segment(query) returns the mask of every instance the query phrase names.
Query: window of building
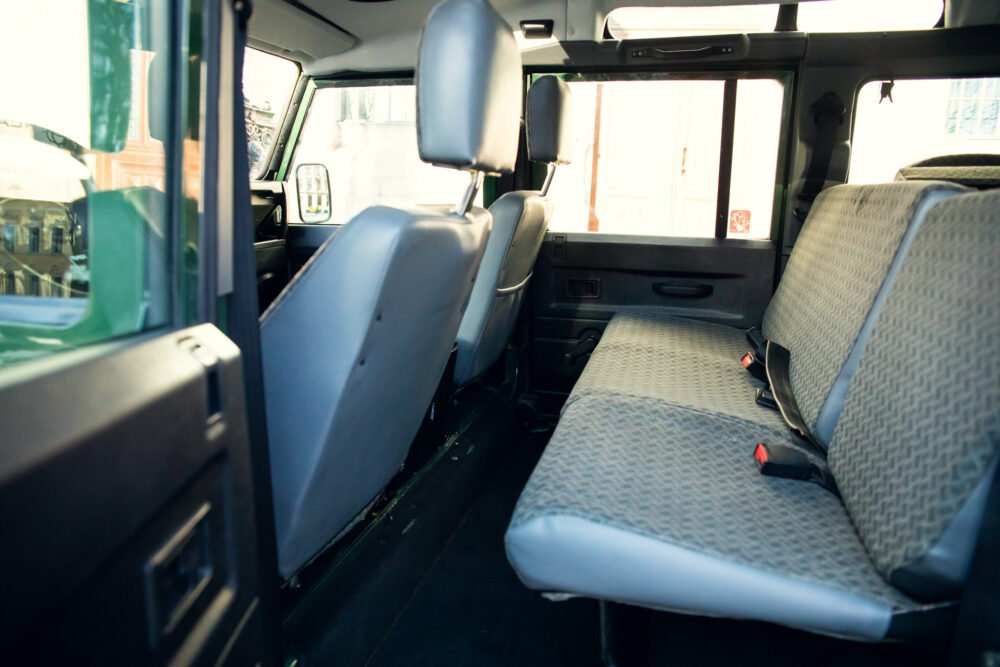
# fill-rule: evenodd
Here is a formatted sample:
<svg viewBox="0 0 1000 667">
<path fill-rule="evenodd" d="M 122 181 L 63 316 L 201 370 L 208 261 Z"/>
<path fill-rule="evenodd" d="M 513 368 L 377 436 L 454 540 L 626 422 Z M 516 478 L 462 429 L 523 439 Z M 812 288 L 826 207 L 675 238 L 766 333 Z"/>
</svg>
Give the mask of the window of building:
<svg viewBox="0 0 1000 667">
<path fill-rule="evenodd" d="M 416 129 L 416 88 L 408 81 L 381 84 L 321 87 L 315 91 L 293 156 L 290 184 L 294 189 L 299 166 L 308 168 L 312 181 L 319 185 L 324 166 L 329 178 L 329 217 L 320 216 L 326 224 L 343 224 L 368 206 L 456 205 L 469 183 L 469 174 L 456 170 L 428 165 L 419 159 Z M 291 222 L 310 222 L 309 216 L 293 208 L 290 212 Z M 325 201 L 310 200 L 308 191 L 302 204 L 312 203 L 321 208 Z M 483 196 L 480 192 L 475 203 L 481 205 Z M 290 201 L 301 200 L 293 192 Z"/>
<path fill-rule="evenodd" d="M 265 170 L 274 145 L 275 139 L 299 74 L 298 66 L 292 61 L 256 49 L 246 48 L 243 75 L 244 97 L 244 109 L 248 146 L 248 153 L 251 178 L 259 178 Z"/>
<path fill-rule="evenodd" d="M 624 7 L 612 10 L 607 18 L 607 31 L 615 39 L 634 39 L 767 32 L 773 31 L 778 17 L 779 4 L 750 4 L 744 5 L 669 7 Z M 868 0 L 821 0 L 799 3 L 797 11 L 797 29 L 804 32 L 870 32 L 929 29 L 937 24 L 943 13 L 944 0 L 881 0 L 875 3 Z"/>
<path fill-rule="evenodd" d="M 51 254 L 62 254 L 64 245 L 64 229 L 61 227 L 54 227 L 51 231 Z"/>
<path fill-rule="evenodd" d="M 979 137 L 990 139 L 1000 137 L 1000 126 L 998 126 L 998 112 L 1000 112 L 1000 79 L 965 79 L 951 81 L 950 85 L 946 121 L 946 130 L 949 135 L 961 137 Z"/>
<path fill-rule="evenodd" d="M 857 97 L 849 177 L 850 183 L 879 183 L 893 180 L 899 168 L 931 157 L 953 154 L 981 153 L 1000 154 L 1000 132 L 997 119 L 1000 100 L 1000 78 L 972 78 L 967 79 L 922 79 L 896 80 L 892 86 L 891 100 L 882 96 L 883 81 L 873 81 L 862 86 Z"/>
<path fill-rule="evenodd" d="M 41 228 L 37 226 L 28 227 L 27 234 L 28 239 L 27 244 L 27 251 L 30 253 L 36 253 L 40 252 L 41 242 Z"/>
<path fill-rule="evenodd" d="M 693 237 L 769 238 L 776 190 L 776 173 L 785 87 L 776 79 L 710 80 L 646 79 L 642 80 L 569 80 L 573 97 L 574 131 L 573 162 L 558 168 L 549 193 L 554 203 L 554 216 L 549 227 L 551 231 Z M 733 122 L 723 122 L 728 112 Z"/>
</svg>

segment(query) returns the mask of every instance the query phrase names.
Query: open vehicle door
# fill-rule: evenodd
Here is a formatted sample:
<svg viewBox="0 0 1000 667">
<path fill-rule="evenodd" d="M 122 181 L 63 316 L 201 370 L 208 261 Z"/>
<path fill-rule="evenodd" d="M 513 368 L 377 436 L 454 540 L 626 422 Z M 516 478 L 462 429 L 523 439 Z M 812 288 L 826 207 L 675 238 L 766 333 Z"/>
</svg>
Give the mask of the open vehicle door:
<svg viewBox="0 0 1000 667">
<path fill-rule="evenodd" d="M 256 425 L 248 418 L 241 349 L 216 326 L 239 331 L 242 311 L 234 294 L 233 218 L 246 212 L 232 202 L 249 201 L 241 107 L 234 108 L 242 58 L 244 21 L 228 2 L 204 0 L 176 3 L 165 0 L 82 0 L 4 6 L 0 115 L 0 424 L 0 548 L 2 631 L 0 662 L 7 664 L 271 664 L 275 648 L 262 574 L 261 554 L 273 547 L 268 506 L 256 513 L 250 442 Z"/>
</svg>

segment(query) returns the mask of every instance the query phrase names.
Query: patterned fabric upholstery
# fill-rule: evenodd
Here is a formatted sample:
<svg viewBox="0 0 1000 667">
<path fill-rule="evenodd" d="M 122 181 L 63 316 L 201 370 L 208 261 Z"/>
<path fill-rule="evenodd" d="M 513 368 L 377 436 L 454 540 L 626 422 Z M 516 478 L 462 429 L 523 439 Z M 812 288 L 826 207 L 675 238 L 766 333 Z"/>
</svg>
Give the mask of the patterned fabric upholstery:
<svg viewBox="0 0 1000 667">
<path fill-rule="evenodd" d="M 679 611 L 753 618 L 863 639 L 884 639 L 895 613 L 925 609 L 920 601 L 955 599 L 980 521 L 974 510 L 987 475 L 1000 458 L 1000 257 L 1000 192 L 974 193 L 952 185 L 929 182 L 832 188 L 819 197 L 765 318 L 764 335 L 792 350 L 791 380 L 802 412 L 811 426 L 836 403 L 828 461 L 844 500 L 810 483 L 760 476 L 752 460 L 753 443 L 793 444 L 780 416 L 753 403 L 754 381 L 736 365 L 746 345 L 741 331 L 649 313 L 628 313 L 615 316 L 573 392 L 554 435 L 518 503 L 507 534 L 508 558 L 528 586 Z"/>
<path fill-rule="evenodd" d="M 765 336 L 791 351 L 790 378 L 800 411 L 807 424 L 814 426 L 823 404 L 844 364 L 880 289 L 905 232 L 925 199 L 938 191 L 961 191 L 957 186 L 931 182 L 904 182 L 875 186 L 844 185 L 827 189 L 818 197 L 800 234 L 778 288 L 765 314 L 763 328 Z"/>
<path fill-rule="evenodd" d="M 968 194 L 935 207 L 915 241 L 874 328 L 831 443 L 829 461 L 857 529 L 882 574 L 887 575 L 924 555 L 939 539 L 985 473 L 1000 448 L 1000 296 L 997 291 L 1000 274 L 1000 192 Z"/>
<path fill-rule="evenodd" d="M 730 416 L 780 429 L 786 428 L 779 412 L 755 404 L 755 390 L 762 385 L 740 366 L 739 358 L 749 345 L 744 341 L 740 355 L 718 356 L 703 354 L 693 346 L 691 350 L 630 346 L 605 336 L 592 356 L 568 400 L 570 404 L 585 396 L 613 394 L 657 399 L 670 403 Z"/>
<path fill-rule="evenodd" d="M 915 603 L 887 584 L 877 573 L 838 498 L 816 485 L 759 475 L 751 455 L 757 440 L 788 444 L 786 431 L 752 426 L 736 420 L 663 403 L 659 400 L 617 396 L 581 398 L 568 407 L 518 503 L 509 527 L 508 542 L 534 518 L 570 516 L 690 549 L 715 558 L 759 568 L 786 577 L 880 601 L 894 610 L 914 608 Z M 629 562 L 611 564 L 617 576 L 628 576 Z M 587 594 L 586 582 L 580 582 L 580 589 L 568 592 Z M 672 600 L 664 599 L 659 606 L 673 609 Z"/>
<path fill-rule="evenodd" d="M 656 350 L 671 350 L 681 353 L 695 353 L 702 357 L 711 357 L 731 363 L 738 361 L 748 348 L 743 330 L 723 325 L 669 315 L 653 311 L 623 311 L 616 314 L 605 330 L 601 343 L 602 347 L 619 346 Z"/>
</svg>

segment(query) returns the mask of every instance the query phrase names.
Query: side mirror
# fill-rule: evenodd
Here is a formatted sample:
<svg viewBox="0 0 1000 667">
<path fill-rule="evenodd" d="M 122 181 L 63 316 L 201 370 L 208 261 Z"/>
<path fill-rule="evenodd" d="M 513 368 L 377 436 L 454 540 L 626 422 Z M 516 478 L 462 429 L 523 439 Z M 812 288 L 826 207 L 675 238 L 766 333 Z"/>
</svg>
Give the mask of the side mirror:
<svg viewBox="0 0 1000 667">
<path fill-rule="evenodd" d="M 300 218 L 305 223 L 320 223 L 329 220 L 331 213 L 330 182 L 327 168 L 323 164 L 312 163 L 299 165 L 296 169 L 296 185 Z"/>
</svg>

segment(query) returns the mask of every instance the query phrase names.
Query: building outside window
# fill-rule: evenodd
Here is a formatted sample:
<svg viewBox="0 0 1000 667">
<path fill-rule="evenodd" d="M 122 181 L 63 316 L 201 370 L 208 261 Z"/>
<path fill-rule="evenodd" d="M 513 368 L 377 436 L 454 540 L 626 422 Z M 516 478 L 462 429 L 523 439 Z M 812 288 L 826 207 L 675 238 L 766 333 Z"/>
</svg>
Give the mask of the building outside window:
<svg viewBox="0 0 1000 667">
<path fill-rule="evenodd" d="M 950 86 L 946 120 L 947 134 L 968 137 L 998 137 L 998 115 L 1000 115 L 1000 79 L 965 79 L 952 81 Z"/>
</svg>

